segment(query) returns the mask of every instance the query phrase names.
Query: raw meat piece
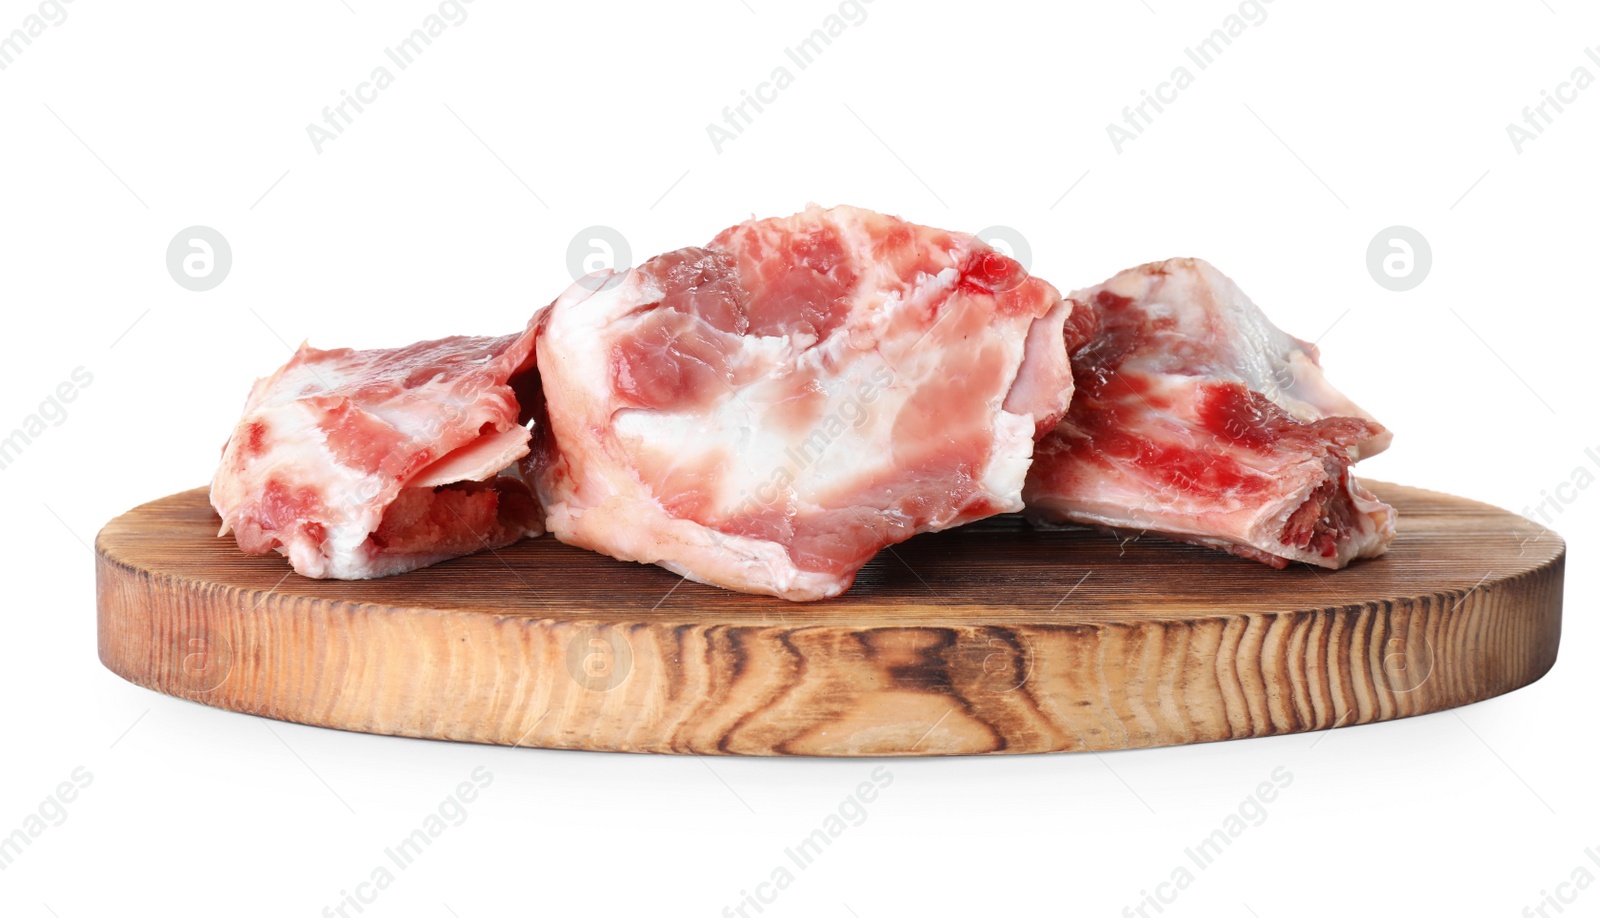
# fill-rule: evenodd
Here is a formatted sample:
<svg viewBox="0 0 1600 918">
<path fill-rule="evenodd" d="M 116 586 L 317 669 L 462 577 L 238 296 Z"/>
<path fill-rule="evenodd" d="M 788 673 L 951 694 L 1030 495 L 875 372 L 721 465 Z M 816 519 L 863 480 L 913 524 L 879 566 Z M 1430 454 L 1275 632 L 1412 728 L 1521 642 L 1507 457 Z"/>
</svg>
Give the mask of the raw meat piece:
<svg viewBox="0 0 1600 918">
<path fill-rule="evenodd" d="M 723 231 L 708 246 L 667 252 L 624 274 L 594 274 L 570 288 L 548 309 L 536 353 L 549 415 L 529 464 L 552 531 L 559 539 L 627 560 L 654 563 L 702 582 L 799 601 L 842 593 L 876 551 L 918 534 L 1021 508 L 1021 488 L 1037 437 L 1062 416 L 1072 387 L 1062 327 L 1072 308 L 1056 290 L 971 236 L 923 227 L 865 210 L 811 208 L 793 217 L 749 222 Z"/>
<path fill-rule="evenodd" d="M 211 486 L 211 502 L 223 519 L 221 536 L 233 531 L 241 550 L 260 554 L 279 550 L 298 573 L 315 578 L 364 579 L 398 573 L 542 533 L 542 512 L 516 466 L 529 449 L 530 431 L 524 427 L 512 376 L 531 369 L 535 322 L 521 333 L 497 338 L 454 337 L 386 350 L 316 350 L 303 345 L 284 368 L 255 384 Z"/>
<path fill-rule="evenodd" d="M 1330 568 L 1382 553 L 1394 536 L 1395 512 L 1360 485 L 1349 470 L 1353 461 L 1380 452 L 1390 442 L 1389 432 L 1325 381 L 1315 347 L 1279 331 L 1230 280 L 1202 260 L 1176 259 L 1128 270 L 1098 286 L 1071 295 L 1081 302 L 1088 340 L 1071 355 L 1077 391 L 1066 419 L 1040 442 L 1024 495 L 1031 516 L 1049 522 L 1069 522 L 1149 532 L 1228 551 L 1281 568 L 1293 560 Z"/>
</svg>

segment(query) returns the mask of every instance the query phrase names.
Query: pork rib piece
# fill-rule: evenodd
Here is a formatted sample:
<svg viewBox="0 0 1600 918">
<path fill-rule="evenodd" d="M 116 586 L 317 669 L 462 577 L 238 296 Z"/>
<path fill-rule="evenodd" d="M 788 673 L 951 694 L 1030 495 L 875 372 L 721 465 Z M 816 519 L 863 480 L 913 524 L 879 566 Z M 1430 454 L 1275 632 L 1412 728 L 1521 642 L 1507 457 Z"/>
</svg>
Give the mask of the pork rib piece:
<svg viewBox="0 0 1600 918">
<path fill-rule="evenodd" d="M 511 377 L 531 367 L 535 328 L 532 322 L 523 333 L 496 338 L 455 337 L 386 350 L 316 350 L 303 345 L 286 365 L 254 386 L 241 419 L 228 442 L 211 489 L 211 502 L 223 520 L 221 536 L 233 532 L 240 548 L 251 553 L 281 552 L 301 575 L 318 578 L 365 579 L 399 573 L 542 533 L 542 513 L 516 466 L 529 449 L 530 431 L 523 425 Z"/>
<path fill-rule="evenodd" d="M 700 582 L 796 600 L 814 600 L 842 593 L 875 552 L 920 532 L 938 530 L 1021 507 L 1021 488 L 1037 437 L 1062 416 L 1072 388 L 1062 327 L 1072 308 L 1055 289 L 974 238 L 852 208 L 811 209 L 792 217 L 748 222 L 722 232 L 707 246 L 669 252 L 623 274 L 594 274 L 570 288 L 548 310 L 536 350 L 549 419 L 529 464 L 552 531 L 560 540 L 628 560 L 655 563 Z"/>
<path fill-rule="evenodd" d="M 1132 269 L 1071 297 L 1088 305 L 1074 315 L 1074 325 L 1087 340 L 1071 356 L 1078 391 L 1067 416 L 1041 443 L 1024 494 L 1031 515 L 1042 520 L 1144 531 L 1222 549 L 1281 568 L 1293 560 L 1334 569 L 1384 551 L 1394 535 L 1395 512 L 1358 484 L 1350 465 L 1387 447 L 1391 434 L 1324 380 L 1315 347 L 1277 330 L 1233 282 L 1202 260 L 1176 259 Z"/>
</svg>

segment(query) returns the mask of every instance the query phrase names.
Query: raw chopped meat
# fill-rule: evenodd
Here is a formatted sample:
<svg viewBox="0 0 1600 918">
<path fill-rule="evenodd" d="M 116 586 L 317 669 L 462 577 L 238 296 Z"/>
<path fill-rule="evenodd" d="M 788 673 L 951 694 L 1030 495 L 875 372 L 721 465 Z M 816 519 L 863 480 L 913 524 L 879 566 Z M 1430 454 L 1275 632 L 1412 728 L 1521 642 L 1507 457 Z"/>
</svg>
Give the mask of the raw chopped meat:
<svg viewBox="0 0 1600 918">
<path fill-rule="evenodd" d="M 1037 437 L 1062 416 L 1072 388 L 1062 326 L 1073 308 L 1056 290 L 971 236 L 928 228 L 856 208 L 810 209 L 791 218 L 750 221 L 722 232 L 709 245 L 667 253 L 625 273 L 592 275 L 569 289 L 547 310 L 536 353 L 549 417 L 528 465 L 557 538 L 626 560 L 655 563 L 697 581 L 796 600 L 814 600 L 842 593 L 875 552 L 920 532 L 939 530 L 1021 507 L 1021 488 Z"/>
<path fill-rule="evenodd" d="M 1314 346 L 1283 333 L 1227 278 L 1203 260 L 1177 259 L 1128 270 L 1098 286 L 1071 295 L 1086 307 L 1072 356 L 1077 392 L 1067 417 L 1040 442 L 1024 495 L 1031 515 L 1039 519 L 1149 532 L 1225 550 L 1281 568 L 1294 560 L 1333 569 L 1383 552 L 1394 536 L 1395 512 L 1365 489 L 1350 472 L 1353 461 L 1383 450 L 1391 438 L 1389 432 L 1325 381 Z"/>
<path fill-rule="evenodd" d="M 211 502 L 223 519 L 221 535 L 233 532 L 241 549 L 251 553 L 281 552 L 305 577 L 355 579 L 387 576 L 542 533 L 542 512 L 516 465 L 529 451 L 529 440 L 512 376 L 531 369 L 535 322 L 521 333 L 497 338 L 455 337 L 384 350 L 319 350 L 303 345 L 286 366 L 255 384 L 211 486 Z"/>
</svg>

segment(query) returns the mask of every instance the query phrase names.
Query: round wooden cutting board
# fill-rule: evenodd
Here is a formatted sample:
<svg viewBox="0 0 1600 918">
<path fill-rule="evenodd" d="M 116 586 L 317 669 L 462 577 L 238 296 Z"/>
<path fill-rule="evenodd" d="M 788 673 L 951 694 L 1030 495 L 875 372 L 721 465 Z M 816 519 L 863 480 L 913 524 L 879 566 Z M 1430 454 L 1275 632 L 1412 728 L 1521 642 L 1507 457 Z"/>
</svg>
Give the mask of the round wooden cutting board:
<svg viewBox="0 0 1600 918">
<path fill-rule="evenodd" d="M 1565 549 L 1560 537 L 1516 515 L 1468 500 L 1378 482 L 1372 489 L 1400 510 L 1400 534 L 1388 556 L 1333 573 L 1299 566 L 1281 571 L 1212 551 L 1148 538 L 1126 541 L 1088 530 L 1037 530 L 1009 517 L 915 539 L 880 554 L 840 599 L 801 605 L 701 586 L 661 569 L 617 561 L 544 538 L 376 582 L 315 581 L 290 573 L 283 558 L 239 553 L 198 489 L 146 504 L 109 523 L 97 538 L 100 659 L 135 684 L 213 706 L 296 722 L 373 733 L 537 747 L 712 754 L 869 756 L 1123 749 L 1319 730 L 1441 710 L 1505 693 L 1539 679 L 1557 659 Z"/>
</svg>

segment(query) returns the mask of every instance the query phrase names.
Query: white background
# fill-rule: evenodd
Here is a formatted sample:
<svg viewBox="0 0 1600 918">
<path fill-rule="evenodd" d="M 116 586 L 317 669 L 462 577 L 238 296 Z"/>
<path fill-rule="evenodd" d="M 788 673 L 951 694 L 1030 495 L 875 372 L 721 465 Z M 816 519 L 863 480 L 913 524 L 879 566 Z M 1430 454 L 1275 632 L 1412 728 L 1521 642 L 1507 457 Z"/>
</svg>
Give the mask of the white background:
<svg viewBox="0 0 1600 918">
<path fill-rule="evenodd" d="M 15 426 L 79 366 L 94 376 L 66 414 L 0 474 L 8 598 L 0 647 L 0 834 L 11 831 L 80 765 L 94 781 L 0 877 L 4 915 L 322 915 L 478 766 L 495 780 L 450 830 L 367 909 L 367 915 L 478 918 L 515 914 L 723 915 L 880 763 L 565 754 L 365 736 L 270 722 L 181 702 L 123 683 L 96 661 L 91 538 L 129 506 L 205 482 L 251 381 L 286 360 L 291 344 L 386 346 L 444 334 L 510 332 L 568 283 L 567 248 L 580 229 L 600 223 L 626 235 L 635 259 L 706 240 L 730 222 L 849 202 L 952 228 L 1015 227 L 1031 244 L 1033 270 L 1067 290 L 1156 257 L 1203 255 L 1232 276 L 1288 331 L 1320 340 L 1333 381 L 1398 433 L 1393 451 L 1364 466 L 1365 475 L 1459 493 L 1521 511 L 1569 479 L 1600 440 L 1594 405 L 1597 87 L 1587 89 L 1519 154 L 1505 127 L 1570 76 L 1600 39 L 1600 13 L 1574 0 L 1460 3 L 1279 1 L 1203 73 L 1182 55 L 1238 8 L 1225 0 L 1037 4 L 878 0 L 720 154 L 705 129 L 758 83 L 836 7 L 825 0 L 553 5 L 480 0 L 319 154 L 305 131 L 437 5 L 376 0 L 133 4 L 78 0 L 0 74 L 0 306 L 4 312 L 0 429 Z M 1166 914 L 1273 917 L 1363 914 L 1518 915 L 1571 876 L 1600 838 L 1593 770 L 1597 488 L 1571 490 L 1557 522 L 1571 549 L 1562 659 L 1539 684 L 1460 711 L 1334 732 L 1131 753 L 887 761 L 894 782 L 767 915 L 1124 914 L 1279 765 L 1294 782 Z M 1381 289 L 1364 264 L 1369 240 L 1394 223 L 1416 227 L 1433 245 L 1431 276 L 1405 294 Z M 204 294 L 179 288 L 164 267 L 173 234 L 196 223 L 217 228 L 233 245 L 231 275 Z M 1119 155 L 1105 127 L 1183 63 L 1196 81 Z M 0 33 L 21 25 L 37 3 L 3 0 Z M 1570 913 L 1600 913 L 1600 888 L 1588 888 Z"/>
</svg>

